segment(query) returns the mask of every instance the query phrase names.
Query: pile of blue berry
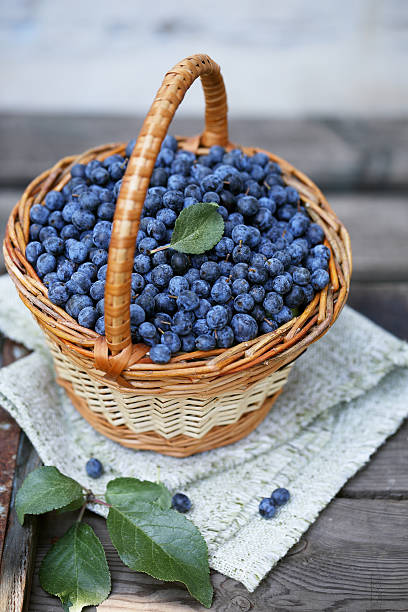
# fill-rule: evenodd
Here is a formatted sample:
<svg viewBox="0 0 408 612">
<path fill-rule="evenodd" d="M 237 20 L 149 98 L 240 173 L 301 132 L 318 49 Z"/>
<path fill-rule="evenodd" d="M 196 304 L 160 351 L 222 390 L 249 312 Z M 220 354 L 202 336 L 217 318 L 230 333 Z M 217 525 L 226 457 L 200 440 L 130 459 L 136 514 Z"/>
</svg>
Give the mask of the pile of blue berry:
<svg viewBox="0 0 408 612">
<path fill-rule="evenodd" d="M 172 136 L 166 136 L 156 162 L 145 201 L 136 246 L 131 284 L 130 320 L 133 342 L 149 344 L 152 362 L 166 364 L 174 353 L 227 348 L 276 329 L 302 310 L 329 281 L 328 266 L 330 251 L 323 243 L 324 235 L 322 228 L 311 220 L 301 203 L 296 189 L 285 184 L 280 167 L 263 153 L 248 156 L 238 149 L 227 152 L 220 146 L 211 147 L 207 155 L 200 156 L 178 149 L 177 141 Z M 108 251 L 116 202 L 127 163 L 135 143 L 131 140 L 124 156 L 114 154 L 102 161 L 92 160 L 87 165 L 77 164 L 71 168 L 71 179 L 60 192 L 52 191 L 47 194 L 44 205 L 34 204 L 30 212 L 30 241 L 26 248 L 26 257 L 48 289 L 49 301 L 61 307 L 81 325 L 104 335 L 104 296 Z M 224 235 L 212 250 L 198 255 L 188 255 L 171 249 L 155 250 L 170 242 L 176 220 L 181 210 L 199 202 L 214 202 L 224 221 Z"/>
<path fill-rule="evenodd" d="M 285 488 L 276 488 L 272 493 L 270 497 L 262 499 L 259 504 L 259 513 L 263 518 L 268 519 L 272 518 L 276 514 L 277 508 L 285 504 L 289 501 L 290 497 L 289 491 Z"/>
</svg>

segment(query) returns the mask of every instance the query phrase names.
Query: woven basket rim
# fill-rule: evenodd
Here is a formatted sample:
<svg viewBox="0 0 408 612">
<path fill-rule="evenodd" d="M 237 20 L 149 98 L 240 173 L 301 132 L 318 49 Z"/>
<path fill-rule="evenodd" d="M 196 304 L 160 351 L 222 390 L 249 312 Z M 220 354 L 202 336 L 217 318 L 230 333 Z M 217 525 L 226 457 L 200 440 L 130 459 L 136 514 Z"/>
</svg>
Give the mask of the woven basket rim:
<svg viewBox="0 0 408 612">
<path fill-rule="evenodd" d="M 154 373 L 159 377 L 189 377 L 201 373 L 192 371 L 208 366 L 201 374 L 216 374 L 219 370 L 218 365 L 238 354 L 245 353 L 255 361 L 260 357 L 266 359 L 274 357 L 262 349 L 282 337 L 293 346 L 293 340 L 302 341 L 305 346 L 318 339 L 336 320 L 347 298 L 349 289 L 352 264 L 350 242 L 347 230 L 335 214 L 319 189 L 308 177 L 285 160 L 261 148 L 255 147 L 238 147 L 245 153 L 251 155 L 262 151 L 281 166 L 285 182 L 298 188 L 301 199 L 313 221 L 322 226 L 326 235 L 325 243 L 331 250 L 329 286 L 317 295 L 301 315 L 293 319 L 273 332 L 257 336 L 254 340 L 236 345 L 230 349 L 218 349 L 207 352 L 197 351 L 175 355 L 167 365 L 154 364 L 146 357 L 149 347 L 143 344 L 133 345 L 135 363 L 122 372 L 122 379 L 143 378 L 143 374 Z M 123 153 L 127 143 L 111 143 L 93 148 L 78 156 L 66 157 L 31 182 L 10 215 L 3 247 L 6 267 L 18 290 L 23 301 L 48 334 L 59 337 L 80 357 L 93 361 L 95 341 L 100 337 L 97 333 L 81 326 L 61 308 L 51 303 L 47 296 L 47 290 L 25 257 L 25 249 L 29 224 L 29 210 L 34 203 L 43 203 L 46 194 L 52 189 L 61 190 L 70 178 L 70 167 L 76 163 L 85 163 L 91 159 L 103 159 L 114 152 Z M 191 150 L 191 139 L 178 137 L 179 147 Z M 203 155 L 208 152 L 208 148 L 198 146 L 197 155 Z M 332 302 L 332 308 L 327 313 L 327 304 Z M 305 186 L 311 193 L 304 194 Z M 317 319 L 310 325 L 312 318 Z M 303 333 L 309 323 L 309 328 Z"/>
</svg>

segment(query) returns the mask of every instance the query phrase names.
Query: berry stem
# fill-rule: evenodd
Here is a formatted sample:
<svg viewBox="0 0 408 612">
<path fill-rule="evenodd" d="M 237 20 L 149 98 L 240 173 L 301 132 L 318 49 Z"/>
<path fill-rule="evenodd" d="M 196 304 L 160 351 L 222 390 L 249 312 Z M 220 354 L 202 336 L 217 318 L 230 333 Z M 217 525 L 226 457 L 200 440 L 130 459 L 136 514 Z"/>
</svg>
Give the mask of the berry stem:
<svg viewBox="0 0 408 612">
<path fill-rule="evenodd" d="M 89 499 L 90 504 L 91 503 L 93 503 L 105 506 L 110 508 L 111 506 L 112 505 L 104 501 L 94 497 L 93 497 Z"/>
<path fill-rule="evenodd" d="M 170 248 L 170 244 L 166 244 L 168 245 L 165 245 L 158 247 L 155 249 L 149 251 L 149 254 L 153 254 L 160 251 L 165 250 L 169 248 Z"/>
</svg>

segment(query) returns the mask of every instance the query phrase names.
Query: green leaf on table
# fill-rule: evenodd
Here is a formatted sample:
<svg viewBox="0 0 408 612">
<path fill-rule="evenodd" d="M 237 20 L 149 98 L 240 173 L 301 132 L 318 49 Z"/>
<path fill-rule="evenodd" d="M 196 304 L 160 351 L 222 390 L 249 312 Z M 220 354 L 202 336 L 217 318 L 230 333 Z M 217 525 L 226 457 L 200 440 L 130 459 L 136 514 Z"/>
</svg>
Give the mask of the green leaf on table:
<svg viewBox="0 0 408 612">
<path fill-rule="evenodd" d="M 64 507 L 71 503 L 83 498 L 83 493 L 81 485 L 74 480 L 62 474 L 56 467 L 50 466 L 43 466 L 30 473 L 25 479 L 17 494 L 15 505 L 19 522 L 23 525 L 25 514 L 41 514 L 55 509 L 59 509 Z"/>
<path fill-rule="evenodd" d="M 55 543 L 43 560 L 40 569 L 39 577 L 42 588 L 49 593 L 59 597 L 64 609 L 70 612 L 80 612 L 84 606 L 101 604 L 108 596 L 111 588 L 110 574 L 102 544 L 89 525 L 77 522 L 68 530 L 66 534 Z"/>
<path fill-rule="evenodd" d="M 170 247 L 178 251 L 191 254 L 200 254 L 212 248 L 219 242 L 222 237 L 224 229 L 224 221 L 221 215 L 217 212 L 218 204 L 208 202 L 194 204 L 181 211 L 176 221 L 173 233 L 171 238 Z"/>
<path fill-rule="evenodd" d="M 142 502 L 157 503 L 163 510 L 171 508 L 171 495 L 167 488 L 162 484 L 148 481 L 144 481 L 134 478 L 123 477 L 110 481 L 107 486 L 106 498 L 113 506 L 124 508 L 133 508 L 136 503 Z"/>
<path fill-rule="evenodd" d="M 180 581 L 186 585 L 191 595 L 205 606 L 210 608 L 213 592 L 209 576 L 208 553 L 206 544 L 197 527 L 182 515 L 171 509 L 164 510 L 154 503 L 133 501 L 133 506 L 127 497 L 122 506 L 119 499 L 109 495 L 109 489 L 106 494 L 107 501 L 112 504 L 107 520 L 107 526 L 112 542 L 124 563 L 133 570 L 144 572 L 156 578 L 167 581 Z"/>
<path fill-rule="evenodd" d="M 85 495 L 82 495 L 81 497 L 77 499 L 63 507 L 56 510 L 56 514 L 61 514 L 67 512 L 72 512 L 76 510 L 80 509 L 85 502 L 86 500 Z"/>
</svg>

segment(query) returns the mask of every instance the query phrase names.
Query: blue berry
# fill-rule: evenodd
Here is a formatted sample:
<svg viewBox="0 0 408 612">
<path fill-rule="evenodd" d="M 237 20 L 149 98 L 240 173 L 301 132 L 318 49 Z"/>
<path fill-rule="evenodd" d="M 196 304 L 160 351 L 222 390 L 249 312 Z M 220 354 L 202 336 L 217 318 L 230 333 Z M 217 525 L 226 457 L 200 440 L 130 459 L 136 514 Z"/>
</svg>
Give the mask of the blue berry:
<svg viewBox="0 0 408 612">
<path fill-rule="evenodd" d="M 154 363 L 159 364 L 165 364 L 169 362 L 171 357 L 171 353 L 170 349 L 167 345 L 163 344 L 157 344 L 150 348 L 149 352 L 150 358 Z"/>
<path fill-rule="evenodd" d="M 150 271 L 151 267 L 151 261 L 149 255 L 139 254 L 134 259 L 134 268 L 135 272 L 142 274 L 145 274 Z"/>
<path fill-rule="evenodd" d="M 292 275 L 294 283 L 303 286 L 307 285 L 310 281 L 310 277 L 311 277 L 309 270 L 305 268 L 301 267 L 296 267 Z"/>
<path fill-rule="evenodd" d="M 139 333 L 142 339 L 147 340 L 151 340 L 155 337 L 157 332 L 156 327 L 150 322 L 146 322 L 141 323 L 139 327 Z"/>
<path fill-rule="evenodd" d="M 237 342 L 241 342 L 248 341 L 256 337 L 258 333 L 258 327 L 257 323 L 253 317 L 245 313 L 238 313 L 233 316 L 231 322 L 231 326 L 233 330 L 235 338 Z"/>
<path fill-rule="evenodd" d="M 330 278 L 328 273 L 326 270 L 322 269 L 318 269 L 313 272 L 313 273 L 311 277 L 311 283 L 313 288 L 318 291 L 324 289 L 328 283 Z"/>
<path fill-rule="evenodd" d="M 210 333 L 210 329 L 207 324 L 207 322 L 205 318 L 200 318 L 195 321 L 195 322 L 192 329 L 194 334 L 197 336 L 203 334 L 208 334 Z"/>
<path fill-rule="evenodd" d="M 79 237 L 79 232 L 77 228 L 73 225 L 71 224 L 67 224 L 69 225 L 64 225 L 64 226 L 60 232 L 60 237 L 66 240 L 70 238 L 78 239 Z"/>
<path fill-rule="evenodd" d="M 96 247 L 100 249 L 108 250 L 111 234 L 112 224 L 108 221 L 98 221 L 93 229 L 93 241 Z"/>
<path fill-rule="evenodd" d="M 130 321 L 132 325 L 138 325 L 144 321 L 145 319 L 145 312 L 143 308 L 138 304 L 130 304 Z"/>
<path fill-rule="evenodd" d="M 282 309 L 283 305 L 283 298 L 278 293 L 272 292 L 268 292 L 263 302 L 263 306 L 268 315 L 272 315 L 276 314 Z"/>
<path fill-rule="evenodd" d="M 93 329 L 95 324 L 98 317 L 98 314 L 95 308 L 91 306 L 87 306 L 80 311 L 78 315 L 78 323 L 84 327 L 91 329 Z"/>
<path fill-rule="evenodd" d="M 36 241 L 35 241 L 28 243 L 26 249 L 25 254 L 27 261 L 33 265 L 35 265 L 39 256 L 44 252 L 44 250 L 43 246 L 40 242 Z"/>
<path fill-rule="evenodd" d="M 302 236 L 307 230 L 310 223 L 309 218 L 305 214 L 301 213 L 296 213 L 290 220 L 288 226 L 289 230 L 292 232 L 293 236 L 298 237 Z"/>
<path fill-rule="evenodd" d="M 74 318 L 77 319 L 80 311 L 84 308 L 88 306 L 93 306 L 93 301 L 89 296 L 80 294 L 73 294 L 69 299 L 66 304 L 65 309 L 68 314 Z"/>
<path fill-rule="evenodd" d="M 231 289 L 229 285 L 225 282 L 221 280 L 217 280 L 214 284 L 211 290 L 211 298 L 218 304 L 224 304 L 230 300 L 231 296 Z"/>
<path fill-rule="evenodd" d="M 233 331 L 231 327 L 227 325 L 227 326 L 217 330 L 216 333 L 217 346 L 220 348 L 228 348 L 234 345 L 234 335 Z"/>
<path fill-rule="evenodd" d="M 173 271 L 171 267 L 167 264 L 162 264 L 157 266 L 152 270 L 151 277 L 153 284 L 160 288 L 168 287 L 167 286 L 173 275 Z"/>
<path fill-rule="evenodd" d="M 249 289 L 249 293 L 252 297 L 253 298 L 255 303 L 262 303 L 265 297 L 265 289 L 263 286 L 255 285 L 251 285 L 253 286 Z"/>
<path fill-rule="evenodd" d="M 278 328 L 278 324 L 275 321 L 267 319 L 264 319 L 260 324 L 260 332 L 263 334 L 269 333 L 274 331 Z"/>
<path fill-rule="evenodd" d="M 182 346 L 181 347 L 183 352 L 187 352 L 185 353 L 191 352 L 195 350 L 195 336 L 191 333 L 192 334 L 188 334 L 181 337 Z"/>
<path fill-rule="evenodd" d="M 103 467 L 101 463 L 98 459 L 94 458 L 92 458 L 87 461 L 86 466 L 86 471 L 88 476 L 94 479 L 100 478 L 103 473 Z"/>
<path fill-rule="evenodd" d="M 39 233 L 39 238 L 42 243 L 47 239 L 51 237 L 55 237 L 59 236 L 57 230 L 53 227 L 49 226 L 45 226 L 43 227 L 42 227 Z"/>
<path fill-rule="evenodd" d="M 227 325 L 228 321 L 228 313 L 225 307 L 221 305 L 216 305 L 209 309 L 206 315 L 206 319 L 208 326 L 212 329 L 220 329 Z"/>
<path fill-rule="evenodd" d="M 275 277 L 272 284 L 274 291 L 280 294 L 285 294 L 289 292 L 293 284 L 290 275 L 282 274 Z"/>
<path fill-rule="evenodd" d="M 37 223 L 43 225 L 47 223 L 50 211 L 47 207 L 39 204 L 34 204 L 30 210 L 30 219 L 33 223 Z"/>
<path fill-rule="evenodd" d="M 263 498 L 259 504 L 259 513 L 263 518 L 268 519 L 272 518 L 276 513 L 276 507 L 270 498 Z"/>
<path fill-rule="evenodd" d="M 192 328 L 193 321 L 190 315 L 191 313 L 187 311 L 180 311 L 175 313 L 172 323 L 171 328 L 172 331 L 181 336 L 189 334 L 191 332 Z"/>
<path fill-rule="evenodd" d="M 177 309 L 176 300 L 166 293 L 158 293 L 154 298 L 154 302 L 156 310 L 162 312 L 169 314 L 174 314 Z"/>
<path fill-rule="evenodd" d="M 186 278 L 182 276 L 175 276 L 170 279 L 168 287 L 169 294 L 175 296 L 179 296 L 183 292 L 189 290 L 189 284 Z M 198 301 L 197 304 L 198 306 Z"/>
<path fill-rule="evenodd" d="M 319 243 L 323 242 L 325 236 L 322 228 L 318 224 L 314 223 L 310 223 L 310 224 L 305 234 L 305 237 L 309 243 L 313 246 Z"/>
<path fill-rule="evenodd" d="M 181 345 L 181 341 L 178 335 L 175 333 L 171 331 L 166 331 L 162 336 L 161 340 L 162 344 L 165 344 L 170 350 L 172 354 L 174 354 L 180 351 Z"/>
<path fill-rule="evenodd" d="M 87 258 L 88 254 L 88 250 L 87 246 L 83 243 L 79 241 L 73 239 L 69 239 L 71 240 L 66 242 L 66 252 L 68 259 L 75 263 L 83 263 Z"/>
<path fill-rule="evenodd" d="M 213 350 L 216 346 L 216 341 L 214 336 L 209 334 L 202 334 L 198 336 L 197 337 L 195 342 L 197 350 L 206 351 Z"/>
<path fill-rule="evenodd" d="M 198 296 L 194 292 L 189 290 L 185 290 L 180 293 L 177 298 L 177 305 L 180 311 L 192 311 L 196 309 L 199 305 L 200 300 Z"/>
<path fill-rule="evenodd" d="M 191 508 L 191 502 L 187 495 L 186 495 L 182 493 L 176 493 L 172 498 L 172 507 L 179 512 L 184 513 L 188 512 Z"/>
<path fill-rule="evenodd" d="M 316 245 L 311 251 L 311 255 L 316 258 L 320 258 L 324 259 L 328 262 L 330 258 L 330 251 L 328 247 L 324 245 L 320 244 Z"/>
<path fill-rule="evenodd" d="M 112 221 L 114 216 L 115 210 L 115 205 L 112 203 L 108 202 L 104 202 L 98 207 L 97 211 L 97 215 L 100 220 L 103 220 Z"/>
<path fill-rule="evenodd" d="M 207 312 L 211 309 L 211 304 L 207 299 L 203 298 L 204 299 L 200 299 L 199 305 L 194 311 L 197 318 L 201 318 L 206 316 Z"/>
<path fill-rule="evenodd" d="M 32 223 L 30 226 L 29 232 L 29 236 L 32 241 L 38 241 L 39 239 L 40 232 L 43 227 L 41 224 L 36 223 Z"/>
<path fill-rule="evenodd" d="M 265 262 L 265 268 L 271 278 L 277 277 L 278 275 L 282 274 L 284 270 L 284 266 L 281 260 L 277 258 L 273 257 L 272 257 Z"/>
<path fill-rule="evenodd" d="M 195 293 L 200 297 L 208 297 L 210 293 L 210 285 L 207 281 L 200 279 L 194 280 L 191 286 L 191 290 Z"/>
<path fill-rule="evenodd" d="M 200 277 L 204 280 L 211 282 L 213 282 L 219 278 L 220 274 L 219 268 L 217 263 L 212 261 L 205 261 L 200 268 Z"/>
<path fill-rule="evenodd" d="M 97 279 L 100 280 L 106 280 L 107 270 L 108 266 L 107 264 L 103 264 L 99 269 L 97 273 Z"/>
<path fill-rule="evenodd" d="M 280 326 L 286 323 L 292 319 L 293 318 L 293 314 L 291 311 L 287 306 L 283 306 L 281 310 L 273 316 L 274 321 Z"/>
<path fill-rule="evenodd" d="M 40 277 L 42 277 L 49 273 L 54 271 L 56 267 L 56 258 L 51 254 L 47 253 L 43 253 L 38 256 L 36 264 L 36 268 L 38 273 Z"/>
<path fill-rule="evenodd" d="M 296 308 L 300 306 L 304 302 L 305 296 L 304 289 L 300 286 L 294 285 L 290 291 L 285 296 L 285 304 L 290 308 Z"/>
<path fill-rule="evenodd" d="M 80 294 L 87 295 L 91 287 L 91 281 L 89 277 L 85 274 L 78 271 L 72 274 L 71 278 L 67 281 L 66 286 L 67 290 L 72 294 Z"/>
<path fill-rule="evenodd" d="M 63 283 L 58 282 L 50 284 L 48 291 L 48 296 L 51 302 L 57 305 L 62 306 L 66 303 L 69 298 L 69 293 L 66 287 Z"/>
<path fill-rule="evenodd" d="M 224 258 L 233 251 L 235 246 L 234 241 L 230 238 L 224 236 L 217 244 L 215 247 L 215 251 L 216 255 L 220 258 Z"/>
<path fill-rule="evenodd" d="M 290 495 L 289 491 L 285 488 L 277 488 L 272 492 L 270 500 L 274 503 L 275 506 L 281 506 L 285 504 L 289 501 L 290 497 Z"/>
<path fill-rule="evenodd" d="M 209 192 L 205 193 L 202 199 L 203 202 L 207 202 L 219 204 L 220 202 L 220 197 L 218 193 L 209 191 Z M 223 211 L 226 211 L 225 207 L 221 206 L 216 210 L 221 214 L 222 217 L 224 215 L 223 219 L 226 215 Z M 220 211 L 220 208 L 224 210 Z"/>
<path fill-rule="evenodd" d="M 90 288 L 90 294 L 92 298 L 96 301 L 97 301 L 101 300 L 104 296 L 105 288 L 105 281 L 103 280 L 98 280 L 92 284 Z"/>
<path fill-rule="evenodd" d="M 176 274 L 183 274 L 188 269 L 189 265 L 189 259 L 187 255 L 183 253 L 175 252 L 171 257 L 170 264 Z"/>
<path fill-rule="evenodd" d="M 246 293 L 248 292 L 250 288 L 250 284 L 247 280 L 242 278 L 238 278 L 233 281 L 232 286 L 232 294 L 235 296 Z"/>
<path fill-rule="evenodd" d="M 247 263 L 242 262 L 234 265 L 231 271 L 231 276 L 233 280 L 240 279 L 246 279 L 248 275 L 248 269 L 249 267 Z"/>
<path fill-rule="evenodd" d="M 264 266 L 260 267 L 251 265 L 248 269 L 248 280 L 252 283 L 258 284 L 262 284 L 265 283 L 268 278 L 268 275 L 266 270 Z"/>
<path fill-rule="evenodd" d="M 251 312 L 254 307 L 254 301 L 252 297 L 248 293 L 244 293 L 236 296 L 234 300 L 234 308 L 236 312 Z"/>
<path fill-rule="evenodd" d="M 248 263 L 251 259 L 251 251 L 250 247 L 244 244 L 240 245 L 237 245 L 233 250 L 232 256 L 233 260 L 235 263 L 239 263 L 243 262 Z"/>
<path fill-rule="evenodd" d="M 99 334 L 103 336 L 105 335 L 105 326 L 104 317 L 102 316 L 99 318 L 98 318 L 95 324 L 95 331 Z"/>
<path fill-rule="evenodd" d="M 64 207 L 65 201 L 64 197 L 61 192 L 55 191 L 50 191 L 45 198 L 45 206 L 51 211 L 60 210 Z"/>
<path fill-rule="evenodd" d="M 43 241 L 43 245 L 46 251 L 54 255 L 58 255 L 64 253 L 64 243 L 63 239 L 56 236 L 52 236 Z"/>
</svg>

